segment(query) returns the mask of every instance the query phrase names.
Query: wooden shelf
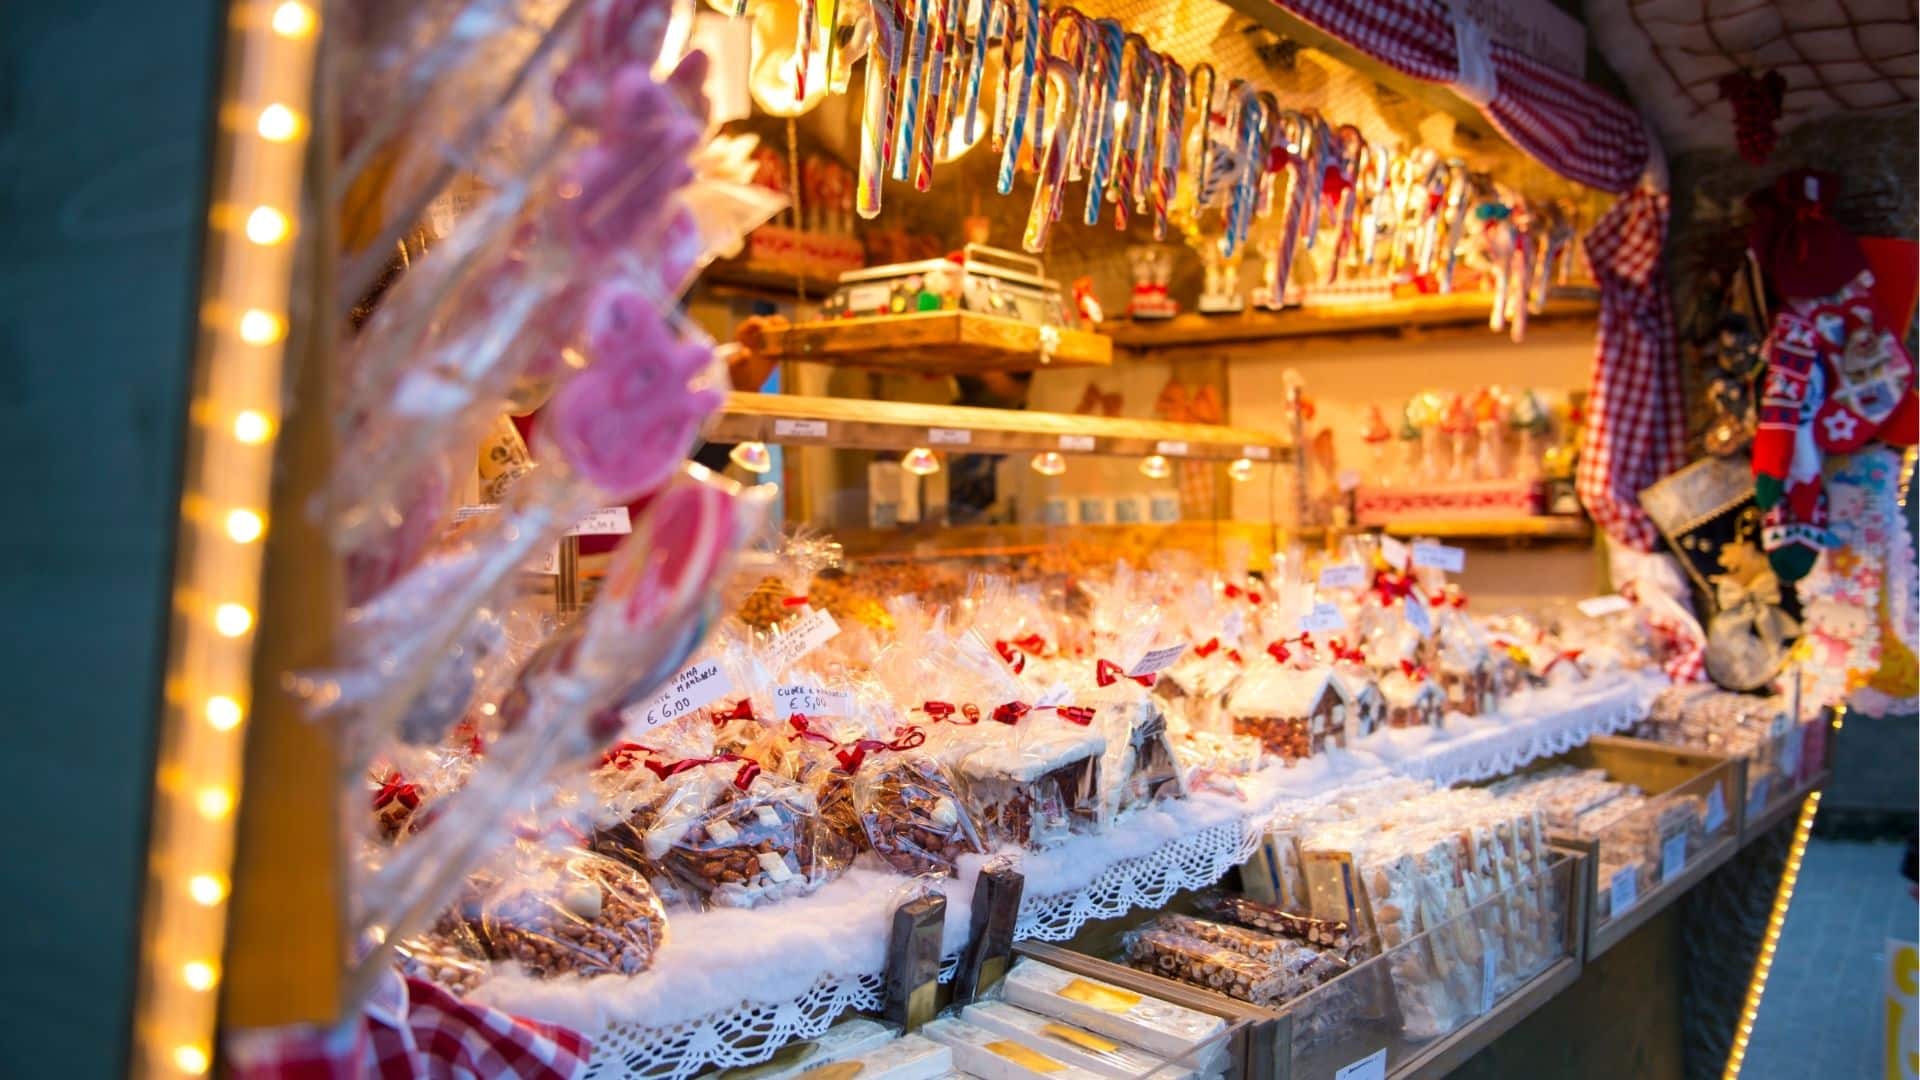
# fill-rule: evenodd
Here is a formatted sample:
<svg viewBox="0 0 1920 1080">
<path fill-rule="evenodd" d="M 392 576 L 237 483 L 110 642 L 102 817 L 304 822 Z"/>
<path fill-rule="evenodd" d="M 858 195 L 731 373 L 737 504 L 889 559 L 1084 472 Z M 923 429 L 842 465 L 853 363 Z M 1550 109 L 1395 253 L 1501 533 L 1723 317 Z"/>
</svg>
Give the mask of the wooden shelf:
<svg viewBox="0 0 1920 1080">
<path fill-rule="evenodd" d="M 774 358 L 926 374 L 961 374 L 1111 365 L 1114 344 L 1102 334 L 1072 329 L 1057 329 L 1058 338 L 1050 353 L 1042 355 L 1042 328 L 1027 322 L 967 311 L 941 311 L 897 315 L 847 318 L 802 323 L 768 333 L 766 353 Z"/>
<path fill-rule="evenodd" d="M 1830 778 L 1830 771 L 1824 770 L 1782 796 L 1774 796 L 1757 815 L 1749 817 L 1743 815 L 1741 830 L 1741 842 L 1743 846 L 1775 828 L 1787 819 L 1797 817 L 1802 804 L 1813 792 L 1825 788 Z"/>
<path fill-rule="evenodd" d="M 713 264 L 704 271 L 700 279 L 702 284 L 718 292 L 743 292 L 766 296 L 771 299 L 791 301 L 802 295 L 808 300 L 817 300 L 828 294 L 837 284 L 837 279 L 751 266 L 742 262 L 721 261 Z"/>
<path fill-rule="evenodd" d="M 960 406 L 733 392 L 715 421 L 709 438 L 718 442 L 758 441 L 789 446 L 809 445 L 868 450 L 906 450 L 921 446 L 958 452 L 1002 453 L 1056 451 L 1066 454 L 1141 456 L 1158 453 L 1173 459 L 1291 461 L 1292 448 L 1275 433 L 1231 427 Z"/>
<path fill-rule="evenodd" d="M 1409 520 L 1390 522 L 1382 527 L 1384 532 L 1397 537 L 1427 537 L 1456 540 L 1565 540 L 1590 541 L 1593 535 L 1593 525 L 1587 518 L 1567 515 L 1540 515 L 1510 518 Z"/>
<path fill-rule="evenodd" d="M 1188 547 L 1245 538 L 1257 551 L 1270 545 L 1276 528 L 1262 524 L 1237 521 L 1189 520 L 1163 523 L 1094 524 L 1057 524 L 923 525 L 886 529 L 834 529 L 833 534 L 849 557 L 872 561 L 942 558 L 1004 558 L 1037 554 L 1075 544 L 1120 547 Z"/>
<path fill-rule="evenodd" d="M 1169 320 L 1110 323 L 1106 332 L 1117 347 L 1128 349 L 1160 349 L 1310 337 L 1400 332 L 1406 329 L 1486 324 L 1493 299 L 1486 292 L 1412 297 L 1383 302 L 1292 308 L 1278 312 L 1250 311 L 1235 315 L 1184 314 Z M 1531 317 L 1535 320 L 1594 318 L 1599 307 L 1596 298 L 1583 292 L 1551 297 L 1542 314 Z"/>
</svg>

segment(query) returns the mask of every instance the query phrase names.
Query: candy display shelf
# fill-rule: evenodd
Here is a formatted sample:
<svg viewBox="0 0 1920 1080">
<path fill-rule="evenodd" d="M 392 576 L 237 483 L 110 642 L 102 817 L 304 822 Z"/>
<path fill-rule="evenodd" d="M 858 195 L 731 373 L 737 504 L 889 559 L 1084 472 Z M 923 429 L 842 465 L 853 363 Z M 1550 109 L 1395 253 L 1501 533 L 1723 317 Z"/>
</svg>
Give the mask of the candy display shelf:
<svg viewBox="0 0 1920 1080">
<path fill-rule="evenodd" d="M 1592 522 L 1583 516 L 1559 515 L 1535 515 L 1508 518 L 1409 520 L 1390 523 L 1383 528 L 1386 533 L 1400 537 L 1427 537 L 1450 540 L 1573 541 L 1587 542 L 1593 538 Z"/>
<path fill-rule="evenodd" d="M 1065 454 L 1143 455 L 1158 454 L 1174 459 L 1290 461 L 1291 446 L 1274 433 L 1234 427 L 972 407 L 734 392 L 716 418 L 709 438 L 723 442 L 747 441 L 869 450 L 905 450 L 924 446 L 964 453 L 1057 452 Z"/>
<path fill-rule="evenodd" d="M 1114 322 L 1104 331 L 1118 348 L 1134 350 L 1164 349 L 1296 338 L 1387 333 L 1416 329 L 1485 324 L 1493 301 L 1490 293 L 1460 293 L 1409 297 L 1377 302 L 1360 302 L 1291 308 L 1277 312 L 1249 311 L 1236 315 L 1185 314 L 1163 321 Z M 1553 296 L 1536 320 L 1592 318 L 1598 313 L 1597 299 L 1582 292 Z"/>
<path fill-rule="evenodd" d="M 1273 549 L 1276 533 L 1284 538 L 1286 531 L 1261 524 L 1234 521 L 1198 520 L 1161 523 L 1097 524 L 1005 524 L 954 526 L 909 526 L 896 529 L 839 529 L 834 534 L 846 554 L 874 562 L 935 558 L 1008 557 L 1037 554 L 1058 548 L 1064 543 L 1090 542 L 1104 549 L 1125 550 L 1170 547 L 1194 549 L 1235 540 L 1245 540 L 1255 552 Z"/>
<path fill-rule="evenodd" d="M 1113 343 L 1104 335 L 1080 330 L 1038 326 L 1028 322 L 970 311 L 938 311 L 907 314 L 833 319 L 800 323 L 768 333 L 765 352 L 774 358 L 924 374 L 959 374 L 1067 367 L 1106 366 L 1112 363 Z"/>
</svg>

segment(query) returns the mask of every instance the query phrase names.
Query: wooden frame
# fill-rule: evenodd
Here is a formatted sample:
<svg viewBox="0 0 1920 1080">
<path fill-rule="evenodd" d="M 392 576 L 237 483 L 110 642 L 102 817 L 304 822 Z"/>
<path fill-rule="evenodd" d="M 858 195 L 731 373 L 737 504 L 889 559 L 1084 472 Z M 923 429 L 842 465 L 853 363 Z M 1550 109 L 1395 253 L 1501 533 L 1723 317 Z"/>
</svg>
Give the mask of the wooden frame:
<svg viewBox="0 0 1920 1080">
<path fill-rule="evenodd" d="M 1238 315 L 1184 314 L 1168 320 L 1116 324 L 1108 331 L 1115 346 L 1130 350 L 1155 350 L 1304 338 L 1399 332 L 1410 329 L 1479 325 L 1484 328 L 1492 302 L 1491 293 L 1471 292 L 1411 297 L 1380 302 L 1298 307 L 1272 312 L 1250 310 Z M 1584 294 L 1552 297 L 1538 320 L 1597 318 L 1598 299 Z"/>
<path fill-rule="evenodd" d="M 974 407 L 731 392 L 708 437 L 719 442 L 756 441 L 786 445 L 875 450 L 905 450 L 925 446 L 963 453 L 1056 452 L 1132 456 L 1159 454 L 1175 459 L 1228 460 L 1246 458 L 1277 463 L 1292 461 L 1293 448 L 1274 433 L 1234 427 Z"/>
<path fill-rule="evenodd" d="M 1053 329 L 1056 339 L 1048 351 L 1041 327 L 1024 321 L 970 311 L 939 311 L 893 315 L 843 318 L 800 323 L 768 332 L 765 353 L 778 360 L 814 362 L 915 373 L 963 374 L 1111 365 L 1114 342 L 1103 334 L 1068 328 Z"/>
</svg>

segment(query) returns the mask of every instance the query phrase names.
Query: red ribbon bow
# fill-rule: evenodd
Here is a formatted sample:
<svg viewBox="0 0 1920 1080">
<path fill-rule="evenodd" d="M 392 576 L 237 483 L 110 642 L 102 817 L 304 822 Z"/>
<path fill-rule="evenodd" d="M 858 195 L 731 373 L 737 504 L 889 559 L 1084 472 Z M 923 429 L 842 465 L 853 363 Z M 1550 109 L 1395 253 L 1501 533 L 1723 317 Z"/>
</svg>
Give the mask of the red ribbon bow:
<svg viewBox="0 0 1920 1080">
<path fill-rule="evenodd" d="M 1101 659 L 1096 661 L 1096 683 L 1102 687 L 1109 686 L 1123 678 L 1129 679 L 1145 687 L 1151 687 L 1155 684 L 1156 676 L 1151 674 L 1137 676 L 1129 675 L 1118 665 L 1110 660 Z"/>
<path fill-rule="evenodd" d="M 1542 671 L 1543 675 L 1551 672 L 1555 666 L 1564 661 L 1570 663 L 1578 670 L 1579 666 L 1578 662 L 1583 650 L 1578 648 L 1560 651 L 1553 659 L 1546 664 Z"/>
<path fill-rule="evenodd" d="M 783 598 L 782 605 L 789 607 L 799 607 L 807 605 L 810 600 L 810 596 L 802 594 L 803 595 L 790 595 Z"/>
<path fill-rule="evenodd" d="M 1429 595 L 1429 605 L 1436 610 L 1451 606 L 1457 609 L 1464 609 L 1467 602 L 1464 593 L 1455 592 L 1450 596 L 1446 590 L 1438 590 Z"/>
<path fill-rule="evenodd" d="M 636 742 L 626 741 L 615 744 L 603 753 L 599 761 L 599 766 L 603 768 L 610 766 L 621 771 L 630 770 L 635 762 L 654 751 Z"/>
<path fill-rule="evenodd" d="M 1011 701 L 997 706 L 992 713 L 992 719 L 1002 724 L 1013 725 L 1032 710 L 1030 706 L 1020 701 Z"/>
<path fill-rule="evenodd" d="M 1226 653 L 1227 659 L 1236 664 L 1244 665 L 1245 661 L 1241 653 L 1235 649 L 1229 649 Z"/>
<path fill-rule="evenodd" d="M 1410 574 L 1403 572 L 1379 571 L 1374 576 L 1373 589 L 1380 599 L 1383 606 L 1390 606 L 1394 600 L 1402 600 L 1411 594 L 1413 587 L 1413 580 Z"/>
<path fill-rule="evenodd" d="M 1055 710 L 1061 718 L 1081 726 L 1086 726 L 1090 725 L 1095 714 L 1095 708 L 1082 706 L 1063 705 L 1055 707 Z"/>
<path fill-rule="evenodd" d="M 715 716 L 716 722 L 722 723 L 737 720 L 743 720 L 750 721 L 757 720 L 749 698 L 742 698 L 735 703 L 730 711 Z"/>
<path fill-rule="evenodd" d="M 420 803 L 417 787 L 406 780 L 397 770 L 388 774 L 373 799 L 373 808 L 379 810 L 396 801 L 409 810 L 416 809 Z"/>
<path fill-rule="evenodd" d="M 1024 669 L 1026 659 L 1025 655 L 1016 648 L 1012 642 L 997 639 L 994 644 L 995 650 L 1012 669 L 1015 674 L 1021 673 Z"/>
<path fill-rule="evenodd" d="M 1237 599 L 1243 595 L 1243 590 L 1235 585 L 1229 583 L 1224 585 L 1223 590 L 1224 596 L 1229 599 Z"/>
<path fill-rule="evenodd" d="M 1292 652 L 1286 647 L 1290 643 L 1296 643 L 1304 649 L 1311 651 L 1315 648 L 1310 632 L 1303 632 L 1296 637 L 1276 640 L 1267 647 L 1266 651 L 1275 661 L 1284 664 L 1291 658 Z"/>
<path fill-rule="evenodd" d="M 1329 645 L 1332 656 L 1335 661 L 1348 661 L 1358 664 L 1365 664 L 1365 658 L 1363 652 L 1357 645 L 1348 647 L 1342 638 L 1334 638 Z"/>
<path fill-rule="evenodd" d="M 1409 679 L 1416 681 L 1425 681 L 1428 677 L 1428 671 L 1424 665 L 1417 665 L 1410 660 L 1402 659 L 1399 663 L 1400 668 Z"/>
<path fill-rule="evenodd" d="M 734 753 L 723 753 L 712 757 L 685 759 L 669 764 L 650 759 L 642 763 L 662 781 L 674 775 L 704 765 L 727 762 L 738 762 L 742 763 L 733 780 L 734 786 L 743 791 L 747 790 L 762 770 L 758 763 Z"/>
<path fill-rule="evenodd" d="M 976 724 L 980 721 L 980 714 L 977 706 L 969 703 L 959 707 L 958 711 L 965 720 L 955 720 L 956 707 L 952 704 L 944 701 L 931 700 L 922 704 L 921 711 L 933 720 L 955 723 Z"/>
<path fill-rule="evenodd" d="M 1220 649 L 1220 640 L 1216 637 L 1212 637 L 1202 644 L 1195 647 L 1193 652 L 1202 659 L 1209 656 Z"/>
</svg>

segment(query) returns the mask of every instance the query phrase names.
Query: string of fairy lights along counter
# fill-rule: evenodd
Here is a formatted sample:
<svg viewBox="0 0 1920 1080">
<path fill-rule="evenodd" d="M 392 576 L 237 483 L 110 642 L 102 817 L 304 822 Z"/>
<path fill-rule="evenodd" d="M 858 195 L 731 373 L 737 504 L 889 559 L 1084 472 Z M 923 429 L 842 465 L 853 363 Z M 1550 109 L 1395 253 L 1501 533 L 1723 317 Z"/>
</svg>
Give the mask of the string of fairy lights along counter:
<svg viewBox="0 0 1920 1080">
<path fill-rule="evenodd" d="M 316 6 L 302 0 L 241 0 L 230 7 L 218 124 L 219 164 L 212 180 L 190 419 L 151 819 L 151 844 L 145 894 L 132 1074 L 139 1076 L 198 1076 L 213 1068 L 234 840 L 234 821 L 249 711 L 262 563 L 284 362 L 320 19 Z"/>
</svg>

